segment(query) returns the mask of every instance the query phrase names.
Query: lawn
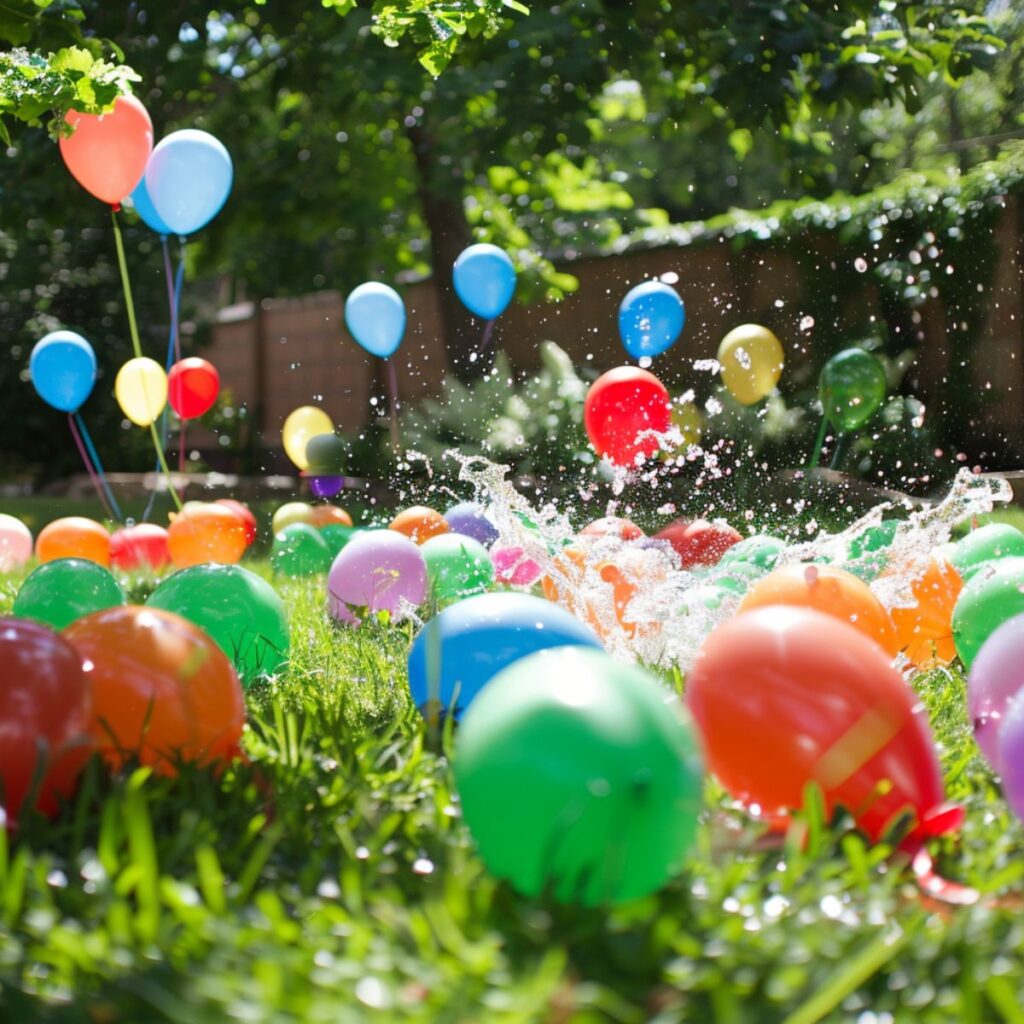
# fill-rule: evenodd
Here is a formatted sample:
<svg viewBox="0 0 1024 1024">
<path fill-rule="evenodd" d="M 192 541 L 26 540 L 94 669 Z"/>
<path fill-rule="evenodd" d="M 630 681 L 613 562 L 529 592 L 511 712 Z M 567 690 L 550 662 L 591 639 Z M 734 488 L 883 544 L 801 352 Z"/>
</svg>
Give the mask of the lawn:
<svg viewBox="0 0 1024 1024">
<path fill-rule="evenodd" d="M 31 820 L 13 842 L 0 829 L 0 1020 L 15 1022 L 423 1021 L 428 1022 L 753 1022 L 1024 1021 L 1021 825 L 1011 814 L 970 736 L 962 675 L 944 669 L 915 679 L 939 741 L 949 797 L 967 806 L 967 821 L 958 836 L 934 845 L 941 873 L 984 893 L 979 905 L 960 909 L 924 898 L 904 860 L 886 846 L 868 847 L 845 821 L 805 816 L 806 841 L 774 842 L 709 781 L 700 838 L 677 879 L 655 896 L 613 909 L 585 911 L 522 898 L 488 875 L 461 820 L 446 755 L 452 736 L 429 734 L 406 693 L 405 656 L 412 636 L 409 627 L 335 628 L 324 615 L 321 585 L 295 582 L 282 588 L 292 617 L 292 662 L 281 680 L 249 692 L 248 759 L 220 775 L 189 769 L 172 781 L 138 770 L 113 777 L 92 763 L 74 802 L 54 821 Z M 0 593 L 0 611 L 8 611 L 14 587 Z M 132 594 L 140 600 L 148 586 L 140 580 Z"/>
</svg>

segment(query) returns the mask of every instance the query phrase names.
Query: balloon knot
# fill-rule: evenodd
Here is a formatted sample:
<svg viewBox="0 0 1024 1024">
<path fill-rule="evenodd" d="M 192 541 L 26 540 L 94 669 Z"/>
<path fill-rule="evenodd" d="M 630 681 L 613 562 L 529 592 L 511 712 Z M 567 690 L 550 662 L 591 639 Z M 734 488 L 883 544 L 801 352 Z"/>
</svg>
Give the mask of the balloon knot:
<svg viewBox="0 0 1024 1024">
<path fill-rule="evenodd" d="M 112 209 L 115 214 L 121 212 L 122 207 L 120 202 L 112 203 Z"/>
</svg>

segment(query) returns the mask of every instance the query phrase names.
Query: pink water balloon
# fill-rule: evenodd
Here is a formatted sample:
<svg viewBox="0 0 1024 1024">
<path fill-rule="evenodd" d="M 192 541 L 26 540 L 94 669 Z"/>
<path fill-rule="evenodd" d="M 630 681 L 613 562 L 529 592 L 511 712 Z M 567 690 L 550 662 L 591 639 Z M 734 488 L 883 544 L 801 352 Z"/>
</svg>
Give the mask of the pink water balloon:
<svg viewBox="0 0 1024 1024">
<path fill-rule="evenodd" d="M 406 605 L 419 606 L 426 598 L 427 578 L 425 561 L 419 547 L 410 539 L 397 531 L 385 529 L 363 531 L 353 537 L 334 560 L 328 578 L 329 610 L 334 619 L 348 623 L 359 623 L 364 615 L 385 611 L 400 617 Z"/>
<path fill-rule="evenodd" d="M 491 550 L 491 558 L 495 568 L 496 578 L 499 583 L 521 586 L 530 585 L 538 579 L 541 573 L 541 566 L 534 560 L 526 557 L 523 547 L 506 547 Z"/>
<path fill-rule="evenodd" d="M 31 557 L 33 549 L 33 540 L 31 532 L 22 521 L 11 515 L 0 513 L 0 573 L 9 572 L 24 564 Z"/>
<path fill-rule="evenodd" d="M 975 739 L 988 761 L 997 772 L 1002 772 L 999 735 L 1002 722 L 1011 701 L 1024 687 L 1024 613 L 1004 622 L 985 642 L 971 666 L 967 691 L 968 713 L 973 724 Z"/>
</svg>

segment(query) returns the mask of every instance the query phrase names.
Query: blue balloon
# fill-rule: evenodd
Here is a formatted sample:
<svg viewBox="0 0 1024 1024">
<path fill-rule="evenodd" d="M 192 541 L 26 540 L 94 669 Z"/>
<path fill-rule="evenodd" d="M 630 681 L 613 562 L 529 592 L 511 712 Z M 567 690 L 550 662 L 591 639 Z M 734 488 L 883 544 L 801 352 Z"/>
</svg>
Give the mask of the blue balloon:
<svg viewBox="0 0 1024 1024">
<path fill-rule="evenodd" d="M 354 289 L 347 298 L 344 311 L 346 326 L 357 343 L 372 355 L 382 358 L 390 357 L 399 348 L 406 326 L 406 310 L 402 299 L 394 289 L 387 285 L 376 282 L 367 282 Z"/>
<path fill-rule="evenodd" d="M 33 347 L 30 357 L 30 374 L 33 385 L 42 399 L 54 408 L 64 412 L 76 412 L 90 395 L 96 381 L 97 363 L 95 353 L 88 341 L 76 333 L 68 330 L 59 330 L 46 335 Z"/>
<path fill-rule="evenodd" d="M 627 293 L 619 308 L 619 331 L 624 348 L 633 358 L 654 357 L 669 349 L 679 337 L 685 324 L 685 308 L 682 300 L 673 287 L 658 281 L 649 281 L 635 287 Z"/>
<path fill-rule="evenodd" d="M 439 711 L 460 716 L 480 691 L 497 673 L 516 660 L 543 649 L 566 646 L 582 646 L 602 649 L 599 640 L 591 630 L 566 610 L 544 599 L 527 594 L 493 593 L 468 598 L 447 608 L 428 622 L 416 637 L 408 657 L 409 686 L 415 704 L 424 714 L 432 698 L 439 702 Z"/>
<path fill-rule="evenodd" d="M 496 318 L 505 310 L 512 298 L 516 285 L 516 273 L 512 261 L 505 251 L 492 244 L 480 243 L 469 247 L 461 253 L 454 264 L 453 279 L 455 290 L 462 303 L 475 315 L 488 320 Z"/>
<path fill-rule="evenodd" d="M 166 236 L 173 233 L 171 229 L 161 218 L 154 207 L 146 185 L 146 180 L 144 175 L 130 197 L 132 206 L 146 225 L 152 230 L 162 236 Z"/>
<path fill-rule="evenodd" d="M 454 506 L 444 514 L 444 518 L 452 532 L 471 537 L 485 547 L 490 547 L 498 538 L 499 532 L 496 526 L 486 516 L 482 507 L 472 502 L 463 502 Z"/>
<path fill-rule="evenodd" d="M 144 183 L 156 214 L 172 233 L 182 236 L 191 234 L 201 229 L 221 210 L 230 193 L 233 180 L 233 165 L 227 150 L 214 136 L 199 130 L 187 129 L 171 133 L 155 147 L 147 165 Z"/>
</svg>

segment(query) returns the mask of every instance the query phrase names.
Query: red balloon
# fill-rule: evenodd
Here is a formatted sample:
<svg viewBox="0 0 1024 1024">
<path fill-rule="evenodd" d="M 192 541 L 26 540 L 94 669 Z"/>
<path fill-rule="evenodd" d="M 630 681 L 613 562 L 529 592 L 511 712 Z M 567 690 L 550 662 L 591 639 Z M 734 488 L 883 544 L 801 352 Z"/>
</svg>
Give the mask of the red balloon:
<svg viewBox="0 0 1024 1024">
<path fill-rule="evenodd" d="M 847 623 L 815 610 L 774 605 L 738 615 L 717 628 L 704 642 L 686 684 L 686 700 L 702 732 L 709 768 L 735 798 L 777 821 L 802 804 L 806 785 L 815 780 L 823 792 L 828 814 L 838 805 L 847 809 L 871 839 L 880 839 L 896 816 L 909 810 L 917 814 L 912 833 L 916 838 L 948 832 L 959 825 L 963 812 L 944 804 L 943 783 L 929 726 L 914 693 L 877 645 Z"/>
<path fill-rule="evenodd" d="M 70 172 L 85 189 L 104 202 L 115 206 L 131 194 L 143 177 L 153 146 L 153 128 L 148 112 L 135 96 L 123 95 L 117 98 L 110 113 L 99 115 L 85 114 L 71 110 L 65 120 L 75 131 L 68 137 L 62 137 L 59 142 L 60 153 Z"/>
<path fill-rule="evenodd" d="M 58 807 L 58 796 L 71 795 L 78 774 L 94 747 L 90 735 L 92 703 L 79 654 L 65 639 L 42 625 L 11 618 L 0 621 L 0 779 L 3 789 L 3 805 L 9 820 L 16 819 L 29 791 L 42 755 L 41 778 L 34 805 L 44 814 L 53 814 Z"/>
<path fill-rule="evenodd" d="M 664 433 L 669 429 L 671 421 L 671 403 L 667 389 L 652 373 L 629 365 L 606 372 L 591 385 L 586 396 L 584 408 L 584 423 L 588 438 L 597 453 L 618 465 L 633 466 L 639 454 L 647 458 L 659 450 L 659 439 L 648 432 Z"/>
<path fill-rule="evenodd" d="M 677 520 L 654 535 L 656 538 L 668 542 L 675 550 L 680 558 L 682 568 L 687 569 L 698 565 L 709 566 L 717 564 L 727 550 L 742 539 L 740 533 L 727 524 L 710 522 L 702 519 L 693 521 Z"/>
<path fill-rule="evenodd" d="M 119 529 L 111 535 L 110 546 L 110 562 L 112 567 L 124 571 L 146 568 L 159 569 L 171 562 L 168 547 L 168 531 L 155 524 L 143 523 L 133 526 Z"/>
<path fill-rule="evenodd" d="M 190 357 L 175 363 L 168 372 L 168 400 L 173 410 L 183 419 L 192 419 L 199 418 L 211 409 L 215 403 L 220 389 L 220 380 L 218 372 L 214 366 L 206 360 L 198 357 Z"/>
<path fill-rule="evenodd" d="M 643 530 L 628 519 L 612 516 L 608 516 L 591 522 L 580 532 L 580 536 L 595 537 L 615 536 L 624 541 L 636 540 L 645 536 Z"/>
<path fill-rule="evenodd" d="M 234 499 L 217 499 L 215 503 L 224 506 L 240 517 L 245 526 L 247 546 L 252 544 L 256 540 L 258 532 L 258 524 L 255 516 L 248 506 Z"/>
</svg>

